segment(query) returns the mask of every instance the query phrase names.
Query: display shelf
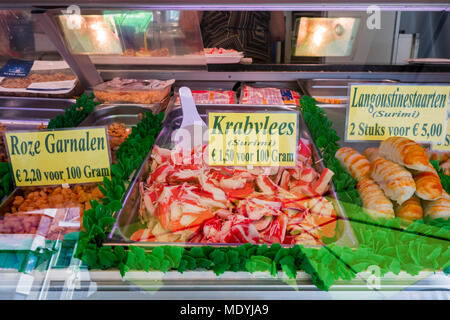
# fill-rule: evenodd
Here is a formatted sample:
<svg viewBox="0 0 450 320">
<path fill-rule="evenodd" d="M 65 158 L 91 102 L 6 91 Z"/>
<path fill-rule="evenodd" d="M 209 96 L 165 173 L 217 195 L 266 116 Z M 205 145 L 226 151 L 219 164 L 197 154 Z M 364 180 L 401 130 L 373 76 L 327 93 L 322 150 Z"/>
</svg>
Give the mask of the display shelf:
<svg viewBox="0 0 450 320">
<path fill-rule="evenodd" d="M 130 271 L 123 279 L 118 271 L 113 270 L 107 271 L 66 268 L 62 269 L 58 268 L 47 273 L 36 271 L 30 274 L 33 280 L 26 295 L 19 293 L 24 287 L 18 287 L 22 274 L 11 271 L 2 271 L 2 277 L 0 281 L 0 297 L 11 297 L 19 294 L 25 299 L 118 299 L 122 300 L 135 299 L 145 299 L 149 300 L 168 299 L 178 300 L 231 299 L 247 300 L 258 299 L 288 300 L 295 299 L 319 299 L 323 300 L 340 299 L 440 299 L 446 300 L 450 299 L 450 278 L 441 272 L 422 272 L 414 277 L 401 273 L 397 276 L 390 274 L 385 275 L 378 285 L 374 282 L 368 285 L 366 279 L 372 275 L 367 273 L 359 274 L 359 278 L 352 281 L 339 281 L 328 292 L 319 290 L 312 284 L 308 275 L 300 272 L 295 280 L 289 279 L 280 272 L 275 279 L 267 273 L 227 272 L 218 277 L 212 271 L 192 271 L 181 274 L 177 272 L 168 272 L 164 274 L 159 272 L 142 272 Z"/>
</svg>

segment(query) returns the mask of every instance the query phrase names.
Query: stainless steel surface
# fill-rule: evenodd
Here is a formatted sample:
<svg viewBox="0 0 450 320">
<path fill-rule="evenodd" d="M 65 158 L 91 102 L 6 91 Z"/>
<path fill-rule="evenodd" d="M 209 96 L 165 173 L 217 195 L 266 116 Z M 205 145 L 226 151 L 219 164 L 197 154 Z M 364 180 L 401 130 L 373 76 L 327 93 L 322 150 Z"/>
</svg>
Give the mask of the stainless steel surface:
<svg viewBox="0 0 450 320">
<path fill-rule="evenodd" d="M 136 231 L 144 226 L 140 223 L 138 212 L 140 204 L 139 185 L 147 179 L 150 169 L 150 151 L 146 160 L 140 168 L 128 190 L 122 210 L 119 211 L 116 223 L 112 231 L 109 236 L 108 243 L 112 245 L 116 244 L 133 243 L 140 246 L 169 245 L 183 245 L 179 243 L 130 242 L 129 237 Z M 333 203 L 338 217 L 337 238 L 337 244 L 353 247 L 357 247 L 357 241 L 352 231 L 349 223 L 339 202 L 333 185 L 332 189 L 328 196 Z M 155 142 L 156 145 L 171 149 L 172 147 L 171 137 L 173 132 L 180 127 L 182 119 L 182 109 L 178 106 L 171 105 L 165 119 L 163 128 Z M 202 119 L 207 123 L 207 111 L 223 111 L 223 112 L 240 110 L 255 111 L 293 111 L 292 106 L 233 105 L 198 105 L 197 108 Z M 313 157 L 315 161 L 315 169 L 321 172 L 324 168 L 318 149 L 315 147 L 314 142 L 300 113 L 299 114 L 299 137 L 308 139 L 313 144 Z M 193 246 L 202 244 L 193 244 L 189 243 L 184 245 Z M 212 244 L 218 246 L 231 244 Z"/>
<path fill-rule="evenodd" d="M 350 142 L 346 142 L 344 138 L 345 138 L 345 134 L 346 114 L 347 107 L 329 107 L 323 106 L 322 108 L 326 113 L 327 117 L 332 124 L 332 128 L 336 131 L 340 139 L 337 143 L 342 147 L 346 146 L 354 148 L 360 152 L 364 152 L 366 148 L 374 147 L 378 147 L 380 142 L 378 141 L 370 141 Z"/>
<path fill-rule="evenodd" d="M 388 79 L 376 80 L 354 80 L 342 78 L 340 79 L 333 79 L 317 78 L 319 79 L 303 80 L 299 80 L 299 84 L 303 89 L 305 94 L 312 96 L 327 96 L 348 97 L 348 87 L 350 83 L 393 83 L 398 81 Z"/>
<path fill-rule="evenodd" d="M 114 123 L 123 123 L 129 126 L 134 126 L 141 121 L 140 117 L 144 115 L 147 112 L 152 110 L 143 106 L 135 105 L 125 105 L 119 104 L 117 105 L 101 105 L 97 106 L 95 110 L 87 117 L 83 121 L 79 126 L 81 127 L 86 126 L 93 126 L 108 125 Z"/>
<path fill-rule="evenodd" d="M 152 78 L 163 80 L 176 79 L 176 81 L 190 81 L 194 79 L 201 79 L 205 81 L 295 81 L 299 79 L 318 79 L 322 78 L 331 79 L 341 79 L 344 77 L 347 79 L 355 79 L 378 80 L 390 79 L 403 82 L 448 82 L 450 78 L 450 73 L 422 72 L 418 73 L 410 72 L 327 72 L 313 72 L 309 71 L 289 72 L 258 71 L 240 72 L 218 72 L 196 71 L 165 71 L 156 69 L 151 71 Z M 109 80 L 115 77 L 130 77 L 139 79 L 148 77 L 150 70 L 118 70 L 98 69 L 103 79 Z"/>
<path fill-rule="evenodd" d="M 60 99 L 38 98 L 3 97 L 0 97 L 0 123 L 5 125 L 10 130 L 36 129 L 41 124 L 47 125 L 50 120 L 58 115 L 64 114 L 66 108 L 70 107 L 76 101 L 71 99 Z"/>
</svg>

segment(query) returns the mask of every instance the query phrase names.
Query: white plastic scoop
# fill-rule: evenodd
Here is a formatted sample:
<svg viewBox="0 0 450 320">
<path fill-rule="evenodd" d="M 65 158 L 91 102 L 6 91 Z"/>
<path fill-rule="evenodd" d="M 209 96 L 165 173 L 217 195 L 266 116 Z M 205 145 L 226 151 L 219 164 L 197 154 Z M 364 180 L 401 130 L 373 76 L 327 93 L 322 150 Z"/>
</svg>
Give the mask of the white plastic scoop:
<svg viewBox="0 0 450 320">
<path fill-rule="evenodd" d="M 177 130 L 171 140 L 176 143 L 177 147 L 184 149 L 191 150 L 195 146 L 202 144 L 203 140 L 203 133 L 207 130 L 207 126 L 201 118 L 197 110 L 191 91 L 188 87 L 182 87 L 179 89 L 179 93 L 183 116 L 182 122 L 180 128 Z"/>
</svg>

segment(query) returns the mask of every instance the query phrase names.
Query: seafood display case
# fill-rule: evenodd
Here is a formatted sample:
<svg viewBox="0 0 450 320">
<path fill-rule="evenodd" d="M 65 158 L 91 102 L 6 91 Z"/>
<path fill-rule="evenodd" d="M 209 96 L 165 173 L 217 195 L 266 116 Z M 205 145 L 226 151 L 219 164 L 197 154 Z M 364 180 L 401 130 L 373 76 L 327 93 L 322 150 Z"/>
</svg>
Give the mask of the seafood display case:
<svg viewBox="0 0 450 320">
<path fill-rule="evenodd" d="M 44 34 L 50 41 L 52 54 L 64 60 L 64 68 L 47 72 L 48 61 L 35 64 L 28 77 L 0 82 L 6 97 L 0 97 L 0 123 L 6 130 L 46 128 L 50 120 L 63 115 L 76 100 L 57 98 L 60 91 L 74 98 L 84 90 L 95 98 L 95 108 L 76 126 L 81 127 L 107 126 L 113 170 L 123 170 L 123 163 L 118 164 L 117 152 L 133 131 L 145 141 L 154 141 L 140 161 L 120 185 L 122 196 L 111 199 L 103 184 L 63 186 L 33 190 L 18 188 L 4 195 L 0 207 L 0 234 L 30 233 L 40 239 L 30 245 L 41 248 L 39 252 L 0 250 L 0 298 L 55 299 L 116 298 L 179 299 L 230 298 L 231 292 L 236 299 L 409 299 L 449 299 L 449 248 L 450 230 L 447 219 L 450 212 L 448 152 L 434 152 L 429 143 L 420 143 L 400 137 L 376 140 L 346 141 L 350 85 L 450 84 L 448 41 L 441 37 L 450 26 L 447 4 L 439 0 L 425 5 L 419 1 L 400 5 L 381 0 L 379 4 L 384 28 L 371 28 L 367 22 L 366 4 L 338 1 L 331 9 L 296 1 L 267 5 L 252 0 L 243 7 L 232 2 L 192 4 L 171 3 L 170 10 L 154 1 L 115 2 L 112 9 L 108 3 L 84 1 L 74 8 L 67 2 L 67 12 L 57 7 L 41 7 L 33 1 L 35 9 L 20 7 L 27 14 L 21 27 L 10 21 L 9 7 L 0 18 L 3 33 L 34 27 L 36 40 Z M 183 115 L 179 93 L 180 87 L 190 87 L 199 116 L 208 126 L 208 112 L 235 113 L 285 112 L 298 114 L 296 167 L 214 167 L 205 162 L 176 164 L 177 157 L 184 158 L 171 138 L 182 125 Z M 272 62 L 250 64 L 242 58 L 253 50 L 209 48 L 204 44 L 204 27 L 192 11 L 215 10 L 220 6 L 220 11 L 283 10 L 284 40 L 269 43 Z M 47 232 L 51 235 L 48 215 L 25 215 L 41 205 L 60 208 L 65 201 L 80 209 L 74 217 L 65 206 L 62 226 L 77 222 L 80 230 L 48 245 Z M 21 59 L 44 60 L 19 43 L 23 34 L 14 38 L 7 53 L 0 50 L 1 62 L 12 55 Z M 116 206 L 109 218 L 112 227 L 101 227 L 101 237 L 93 221 L 111 202 Z M 160 133 L 153 137 L 158 123 L 149 121 L 138 128 L 147 113 L 155 115 L 164 112 Z M 189 150 L 189 161 L 205 155 L 207 141 Z M 83 213 L 94 206 L 94 213 L 83 227 Z M 423 14 L 430 23 L 430 29 L 414 20 Z M 416 40 L 405 46 L 405 34 Z M 26 222 L 28 229 L 15 228 Z M 229 63 L 221 58 L 237 58 Z M 30 284 L 24 290 L 23 278 Z M 136 150 L 125 156 L 134 157 Z"/>
<path fill-rule="evenodd" d="M 171 243 L 171 238 L 176 239 L 177 230 L 148 241 L 144 238 L 135 235 L 140 234 L 139 230 L 146 229 L 147 222 L 143 222 L 143 211 L 152 210 L 145 207 L 145 197 L 149 196 L 144 191 L 143 187 L 152 172 L 158 172 L 158 167 L 150 171 L 151 161 L 158 157 L 158 153 L 174 149 L 176 144 L 172 141 L 172 137 L 181 124 L 183 115 L 181 107 L 173 105 L 168 111 L 163 124 L 163 128 L 155 142 L 155 146 L 149 154 L 138 172 L 137 177 L 130 186 L 130 190 L 125 199 L 123 208 L 118 214 L 116 223 L 107 242 L 112 245 L 116 244 L 131 244 L 145 246 L 166 245 Z M 334 238 L 334 243 L 356 248 L 357 242 L 341 206 L 333 185 L 330 191 L 319 198 L 311 197 L 313 202 L 317 201 L 317 204 L 304 204 L 300 206 L 308 205 L 312 213 L 308 232 L 303 230 L 302 240 L 298 242 L 308 246 L 319 246 L 324 244 L 320 238 L 327 234 L 328 238 Z M 326 175 L 325 168 L 319 151 L 315 145 L 300 112 L 299 115 L 299 136 L 303 148 L 308 148 L 312 166 L 309 170 L 318 176 L 311 183 L 311 186 L 321 174 Z M 230 112 L 238 109 L 238 105 L 198 105 L 197 109 L 205 123 L 207 119 L 207 112 Z M 295 107 L 247 105 L 239 110 L 244 112 L 293 112 Z M 200 243 L 197 239 L 184 244 L 188 246 L 209 245 L 238 245 L 238 243 L 220 243 L 224 240 Z M 269 215 L 271 210 L 269 206 L 274 204 L 276 200 L 269 197 L 260 200 L 264 207 L 259 207 L 259 211 L 266 206 L 268 210 L 265 214 Z M 290 194 L 285 200 L 296 211 L 294 202 L 303 200 Z M 177 182 L 180 186 L 201 172 L 193 172 L 190 179 L 183 178 Z M 247 192 L 249 200 L 263 196 L 262 194 Z M 174 174 L 182 176 L 184 170 L 181 165 Z M 287 222 L 293 228 L 295 223 L 293 218 L 292 223 Z M 260 181 L 256 183 L 261 190 L 262 187 Z M 320 237 L 311 236 L 310 231 Z M 302 231 L 301 222 L 297 227 Z M 325 210 L 326 206 L 330 210 L 328 214 Z M 329 229 L 326 233 L 324 228 L 331 229 L 331 235 Z M 184 229 L 188 230 L 190 225 L 188 224 Z M 278 168 L 282 173 L 285 168 Z M 256 179 L 257 172 L 251 179 Z M 167 163 L 159 163 L 161 167 Z M 200 196 L 197 201 L 203 201 Z M 261 227 L 264 229 L 270 225 L 266 223 L 266 227 Z M 234 174 L 227 177 L 232 179 Z M 180 201 L 180 199 L 173 199 L 173 201 Z M 318 209 L 323 207 L 323 212 Z M 153 238 L 149 233 L 148 238 Z M 277 171 L 271 175 L 277 175 Z M 259 223 L 263 223 L 264 217 Z M 248 198 L 243 196 L 244 201 Z M 264 170 L 260 172 L 265 175 Z M 156 206 L 163 205 L 155 203 Z M 322 200 L 326 205 L 321 204 Z M 158 177 L 152 178 L 158 180 Z M 256 206 L 253 210 L 257 210 Z"/>
</svg>

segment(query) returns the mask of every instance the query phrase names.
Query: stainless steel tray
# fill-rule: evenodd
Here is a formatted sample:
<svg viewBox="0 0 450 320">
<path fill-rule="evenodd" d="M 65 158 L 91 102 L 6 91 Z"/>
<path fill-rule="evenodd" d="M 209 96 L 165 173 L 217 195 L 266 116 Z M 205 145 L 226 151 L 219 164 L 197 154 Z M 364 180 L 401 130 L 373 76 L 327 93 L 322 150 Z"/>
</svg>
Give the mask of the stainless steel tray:
<svg viewBox="0 0 450 320">
<path fill-rule="evenodd" d="M 329 119 L 332 124 L 332 128 L 336 131 L 340 139 L 337 143 L 342 147 L 350 147 L 354 148 L 360 152 L 364 152 L 367 148 L 374 147 L 379 147 L 380 141 L 370 141 L 348 142 L 345 141 L 345 133 L 346 117 L 347 107 L 325 106 L 320 106 L 326 113 L 327 118 Z"/>
<path fill-rule="evenodd" d="M 166 97 L 160 102 L 152 104 L 148 104 L 128 103 L 124 102 L 124 103 L 119 102 L 115 103 L 103 103 L 97 106 L 96 110 L 106 109 L 118 107 L 124 107 L 133 109 L 137 109 L 141 108 L 147 111 L 152 111 L 154 115 L 155 114 L 165 110 L 167 107 L 171 98 L 170 94 Z"/>
<path fill-rule="evenodd" d="M 392 83 L 397 82 L 389 79 L 379 80 L 353 79 L 313 79 L 309 80 L 298 80 L 298 86 L 300 87 L 300 91 L 302 95 L 308 95 L 312 97 L 323 98 L 337 99 L 342 100 L 342 103 L 337 104 L 333 104 L 320 102 L 317 103 L 318 106 L 324 108 L 336 108 L 347 107 L 348 103 L 348 87 L 350 83 Z"/>
<path fill-rule="evenodd" d="M 129 126 L 133 126 L 137 125 L 140 121 L 140 117 L 150 110 L 145 107 L 138 105 L 125 105 L 119 104 L 117 105 L 101 105 L 97 106 L 95 110 L 89 115 L 83 121 L 79 126 L 81 127 L 86 126 L 94 126 L 109 125 L 113 123 L 123 123 Z"/>
<path fill-rule="evenodd" d="M 301 87 L 302 93 L 312 96 L 332 96 L 336 97 L 339 96 L 343 97 L 347 97 L 348 91 L 348 87 L 349 83 L 393 83 L 397 81 L 386 79 L 382 80 L 348 79 L 340 78 L 342 79 L 322 79 L 300 80 L 298 81 L 298 85 Z"/>
<path fill-rule="evenodd" d="M 139 220 L 138 213 L 140 203 L 139 184 L 147 179 L 150 169 L 150 151 L 129 188 L 123 204 L 123 208 L 119 211 L 115 225 L 107 240 L 107 244 L 112 245 L 121 245 L 128 244 L 151 247 L 157 245 L 174 245 L 189 246 L 204 245 L 229 246 L 232 244 L 206 244 L 154 242 L 133 242 L 128 239 L 134 232 L 143 227 Z M 333 185 L 328 195 L 334 206 L 338 217 L 337 239 L 335 243 L 352 247 L 357 247 L 357 241 L 346 218 L 343 210 L 338 201 L 334 186 Z M 207 123 L 207 110 L 224 111 L 248 110 L 261 111 L 290 111 L 293 107 L 283 106 L 276 106 L 244 105 L 199 105 L 197 108 L 203 120 Z M 156 145 L 163 146 L 167 148 L 171 148 L 171 133 L 176 129 L 180 127 L 182 119 L 182 111 L 180 107 L 174 107 L 167 113 L 163 128 L 155 143 Z M 303 137 L 311 141 L 313 146 L 313 157 L 315 161 L 316 168 L 320 173 L 324 168 L 319 152 L 315 146 L 312 138 L 302 117 L 301 113 L 299 113 L 299 137 Z"/>
<path fill-rule="evenodd" d="M 0 123 L 5 125 L 10 130 L 18 130 L 35 129 L 42 124 L 47 125 L 50 120 L 58 115 L 64 114 L 65 110 L 75 103 L 75 100 L 71 99 L 59 99 L 37 98 L 7 97 L 0 97 Z"/>
</svg>

